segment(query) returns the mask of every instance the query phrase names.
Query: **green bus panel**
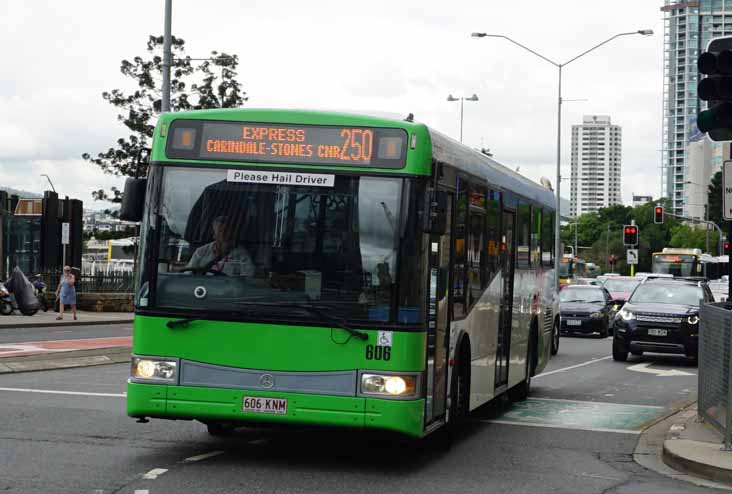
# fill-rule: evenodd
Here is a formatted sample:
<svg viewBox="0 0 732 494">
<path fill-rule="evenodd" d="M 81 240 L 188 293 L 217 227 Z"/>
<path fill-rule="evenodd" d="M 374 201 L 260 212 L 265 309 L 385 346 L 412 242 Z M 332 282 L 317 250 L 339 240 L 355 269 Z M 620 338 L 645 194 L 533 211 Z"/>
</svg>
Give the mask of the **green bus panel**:
<svg viewBox="0 0 732 494">
<path fill-rule="evenodd" d="M 377 330 L 361 330 L 369 335 L 368 341 L 364 341 L 354 337 L 345 343 L 350 336 L 345 330 L 338 328 L 199 320 L 173 330 L 165 326 L 167 322 L 175 319 L 137 315 L 134 322 L 133 343 L 133 353 L 137 355 L 180 358 L 204 363 L 241 368 L 276 371 L 332 371 L 361 369 L 412 372 L 421 372 L 425 369 L 426 332 L 393 332 L 393 340 L 389 360 L 366 360 L 366 346 L 376 344 Z"/>
<path fill-rule="evenodd" d="M 127 413 L 133 417 L 155 417 L 173 419 L 195 419 L 203 421 L 242 421 L 242 424 L 259 422 L 302 425 L 320 425 L 356 428 L 371 428 L 396 432 L 418 437 L 423 434 L 424 400 L 393 400 L 291 393 L 225 389 L 216 388 L 128 383 Z M 287 413 L 280 415 L 243 412 L 243 396 L 286 398 L 288 402 Z"/>
</svg>

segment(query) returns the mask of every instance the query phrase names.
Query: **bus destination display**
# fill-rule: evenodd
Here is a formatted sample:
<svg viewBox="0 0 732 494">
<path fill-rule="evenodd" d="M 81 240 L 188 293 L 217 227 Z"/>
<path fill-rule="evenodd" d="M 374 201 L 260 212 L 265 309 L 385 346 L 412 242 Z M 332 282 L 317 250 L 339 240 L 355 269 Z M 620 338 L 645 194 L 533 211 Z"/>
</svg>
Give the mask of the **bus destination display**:
<svg viewBox="0 0 732 494">
<path fill-rule="evenodd" d="M 335 126 L 325 126 L 257 123 L 197 121 L 180 120 L 173 122 L 167 148 L 167 155 L 172 158 L 279 163 L 323 164 L 353 166 L 367 166 L 393 168 L 402 167 L 405 161 L 407 136 L 405 131 L 400 129 Z"/>
</svg>

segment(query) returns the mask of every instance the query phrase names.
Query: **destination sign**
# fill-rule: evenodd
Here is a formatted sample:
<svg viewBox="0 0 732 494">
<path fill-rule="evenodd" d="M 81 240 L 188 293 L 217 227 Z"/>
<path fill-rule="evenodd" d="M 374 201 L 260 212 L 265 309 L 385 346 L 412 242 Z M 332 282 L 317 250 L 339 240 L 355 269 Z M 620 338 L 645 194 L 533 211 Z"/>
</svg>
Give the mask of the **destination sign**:
<svg viewBox="0 0 732 494">
<path fill-rule="evenodd" d="M 172 123 L 166 153 L 169 158 L 276 163 L 292 163 L 399 168 L 404 165 L 406 156 L 407 134 L 403 129 L 333 126 L 185 120 L 178 120 Z"/>
</svg>

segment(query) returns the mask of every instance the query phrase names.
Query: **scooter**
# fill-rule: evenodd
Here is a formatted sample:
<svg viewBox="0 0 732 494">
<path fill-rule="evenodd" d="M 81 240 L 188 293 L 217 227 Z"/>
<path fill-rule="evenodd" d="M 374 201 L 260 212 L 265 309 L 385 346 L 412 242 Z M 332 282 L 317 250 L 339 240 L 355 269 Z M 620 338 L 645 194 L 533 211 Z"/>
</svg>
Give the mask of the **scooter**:
<svg viewBox="0 0 732 494">
<path fill-rule="evenodd" d="M 31 276 L 29 280 L 33 286 L 36 296 L 40 305 L 44 312 L 47 312 L 49 308 L 47 296 L 46 297 L 47 286 L 40 274 L 36 274 L 38 275 Z"/>
<path fill-rule="evenodd" d="M 5 315 L 10 315 L 14 312 L 13 301 L 11 295 L 2 283 L 0 283 L 0 314 Z"/>
</svg>

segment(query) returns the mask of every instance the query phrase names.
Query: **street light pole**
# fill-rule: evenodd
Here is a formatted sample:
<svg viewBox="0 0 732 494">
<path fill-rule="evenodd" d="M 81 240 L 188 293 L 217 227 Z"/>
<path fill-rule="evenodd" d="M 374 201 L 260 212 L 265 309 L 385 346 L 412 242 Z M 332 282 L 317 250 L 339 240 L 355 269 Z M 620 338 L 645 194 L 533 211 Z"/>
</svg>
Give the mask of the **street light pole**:
<svg viewBox="0 0 732 494">
<path fill-rule="evenodd" d="M 562 68 L 567 65 L 602 46 L 619 37 L 638 34 L 646 36 L 652 35 L 653 31 L 649 29 L 645 29 L 632 32 L 619 33 L 588 49 L 571 59 L 563 63 L 556 62 L 548 58 L 505 35 L 500 35 L 476 32 L 472 33 L 471 36 L 476 38 L 491 37 L 504 39 L 512 43 L 544 60 L 558 68 L 558 89 L 557 112 L 557 152 L 556 175 L 556 195 L 555 232 L 555 273 L 559 272 L 561 256 L 560 250 L 561 246 L 560 238 L 561 218 L 561 198 L 560 194 L 561 184 L 561 119 L 562 97 Z M 555 276 L 555 290 L 559 292 L 559 281 L 558 276 Z"/>
<path fill-rule="evenodd" d="M 478 101 L 479 99 L 476 93 L 471 96 L 466 98 L 464 97 L 453 97 L 452 94 L 449 94 L 446 100 L 452 102 L 460 100 L 460 142 L 464 141 L 463 140 L 463 128 L 464 102 L 465 100 L 470 101 Z"/>
<path fill-rule="evenodd" d="M 172 0 L 165 0 L 164 36 L 163 45 L 162 78 L 162 89 L 161 112 L 170 112 L 170 77 L 172 61 L 171 42 L 172 7 Z"/>
</svg>

